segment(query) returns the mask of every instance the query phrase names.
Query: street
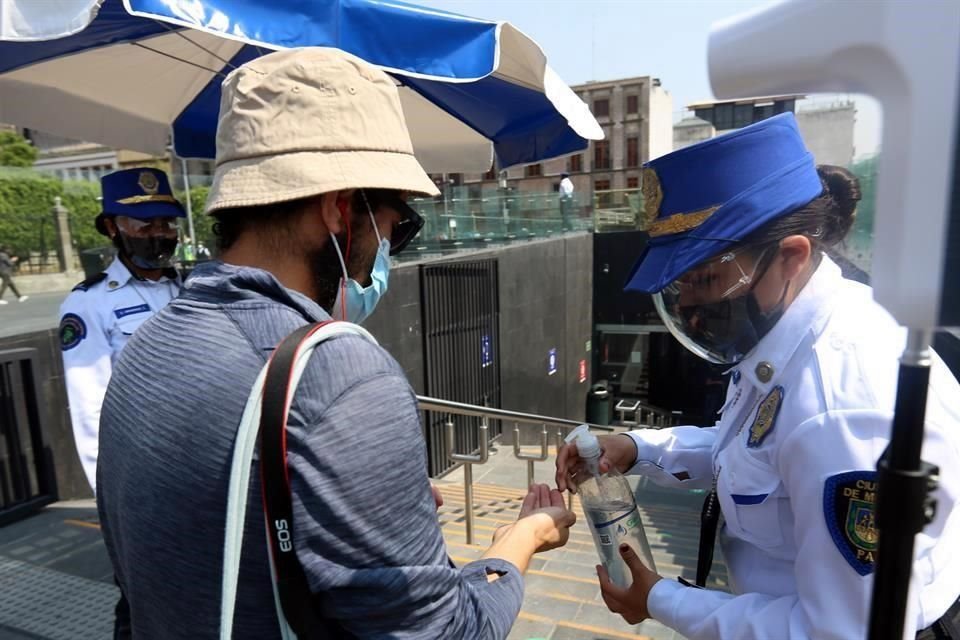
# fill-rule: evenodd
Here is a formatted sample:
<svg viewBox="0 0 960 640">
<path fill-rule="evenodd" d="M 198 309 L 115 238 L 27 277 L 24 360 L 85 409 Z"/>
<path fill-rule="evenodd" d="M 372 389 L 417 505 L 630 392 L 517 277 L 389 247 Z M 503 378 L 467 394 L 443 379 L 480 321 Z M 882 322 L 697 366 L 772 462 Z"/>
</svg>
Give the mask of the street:
<svg viewBox="0 0 960 640">
<path fill-rule="evenodd" d="M 0 338 L 46 330 L 56 327 L 58 323 L 58 308 L 69 292 L 46 293 L 30 294 L 27 300 L 21 303 L 17 301 L 11 294 L 7 293 L 3 299 L 9 302 L 5 305 L 0 305 Z"/>
</svg>

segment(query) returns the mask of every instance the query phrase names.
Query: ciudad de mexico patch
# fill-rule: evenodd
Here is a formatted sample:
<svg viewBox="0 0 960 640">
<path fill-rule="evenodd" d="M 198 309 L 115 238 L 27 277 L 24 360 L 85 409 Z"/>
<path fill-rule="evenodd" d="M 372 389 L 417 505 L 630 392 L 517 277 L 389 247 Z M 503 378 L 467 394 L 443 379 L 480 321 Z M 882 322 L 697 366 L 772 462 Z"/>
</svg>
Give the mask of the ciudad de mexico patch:
<svg viewBox="0 0 960 640">
<path fill-rule="evenodd" d="M 60 343 L 62 351 L 67 351 L 77 346 L 86 336 L 87 329 L 83 319 L 78 315 L 71 313 L 67 313 L 62 318 L 58 330 Z"/>
<path fill-rule="evenodd" d="M 877 477 L 876 471 L 853 471 L 830 476 L 826 481 L 824 487 L 824 515 L 830 535 L 841 554 L 854 570 L 862 576 L 872 573 L 875 566 L 878 532 L 875 521 Z"/>
</svg>

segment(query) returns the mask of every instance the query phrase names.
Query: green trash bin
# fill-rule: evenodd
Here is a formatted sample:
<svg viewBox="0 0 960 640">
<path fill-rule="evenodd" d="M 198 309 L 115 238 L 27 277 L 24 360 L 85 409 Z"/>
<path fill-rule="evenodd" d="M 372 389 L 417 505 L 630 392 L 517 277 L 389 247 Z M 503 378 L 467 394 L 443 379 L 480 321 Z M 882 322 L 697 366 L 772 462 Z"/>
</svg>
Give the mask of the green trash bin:
<svg viewBox="0 0 960 640">
<path fill-rule="evenodd" d="M 588 393 L 586 414 L 587 422 L 599 425 L 610 425 L 612 415 L 611 396 L 606 381 L 602 380 L 592 385 Z"/>
</svg>

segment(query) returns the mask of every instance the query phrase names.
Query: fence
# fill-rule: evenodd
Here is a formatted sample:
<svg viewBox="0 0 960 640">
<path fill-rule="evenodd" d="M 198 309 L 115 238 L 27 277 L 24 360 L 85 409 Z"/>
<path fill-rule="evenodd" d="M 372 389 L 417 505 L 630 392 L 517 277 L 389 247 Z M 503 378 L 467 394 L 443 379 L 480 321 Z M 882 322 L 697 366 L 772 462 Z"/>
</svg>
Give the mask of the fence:
<svg viewBox="0 0 960 640">
<path fill-rule="evenodd" d="M 36 349 L 14 349 L 0 352 L 0 526 L 25 516 L 54 501 L 56 497 L 56 484 L 51 453 L 43 441 L 35 363 Z"/>
</svg>

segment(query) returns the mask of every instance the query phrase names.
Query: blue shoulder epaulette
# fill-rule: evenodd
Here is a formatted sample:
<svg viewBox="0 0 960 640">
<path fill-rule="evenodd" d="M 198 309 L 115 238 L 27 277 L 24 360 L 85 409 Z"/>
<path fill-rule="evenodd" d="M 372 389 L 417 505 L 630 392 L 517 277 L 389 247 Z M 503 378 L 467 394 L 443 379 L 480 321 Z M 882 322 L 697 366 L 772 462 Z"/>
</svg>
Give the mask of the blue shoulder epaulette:
<svg viewBox="0 0 960 640">
<path fill-rule="evenodd" d="M 107 272 L 101 272 L 86 279 L 75 286 L 71 291 L 87 291 L 91 287 L 107 278 Z"/>
</svg>

